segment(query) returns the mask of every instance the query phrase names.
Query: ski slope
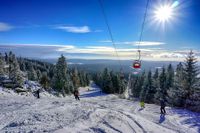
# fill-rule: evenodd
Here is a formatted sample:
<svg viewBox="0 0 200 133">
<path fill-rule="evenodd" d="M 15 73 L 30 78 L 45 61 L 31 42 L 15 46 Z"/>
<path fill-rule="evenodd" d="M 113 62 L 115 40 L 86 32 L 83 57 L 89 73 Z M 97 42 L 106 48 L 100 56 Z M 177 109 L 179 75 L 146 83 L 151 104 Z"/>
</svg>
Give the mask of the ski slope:
<svg viewBox="0 0 200 133">
<path fill-rule="evenodd" d="M 145 109 L 141 110 L 139 106 L 138 102 L 128 101 L 130 100 L 120 99 L 114 95 L 108 95 L 104 94 L 99 91 L 98 87 L 92 86 L 89 91 L 85 88 L 81 88 L 80 96 L 81 101 L 75 101 L 74 97 L 70 96 L 65 98 L 57 98 L 52 95 L 42 94 L 41 99 L 37 99 L 32 96 L 20 96 L 14 93 L 10 93 L 4 92 L 0 89 L 0 133 L 9 132 L 7 133 L 30 132 L 30 133 L 34 132 L 38 133 L 43 132 L 68 133 L 200 133 L 200 114 L 191 112 L 186 110 L 176 109 L 167 108 L 167 116 L 160 116 L 159 111 L 159 106 L 152 104 L 147 104 Z"/>
</svg>

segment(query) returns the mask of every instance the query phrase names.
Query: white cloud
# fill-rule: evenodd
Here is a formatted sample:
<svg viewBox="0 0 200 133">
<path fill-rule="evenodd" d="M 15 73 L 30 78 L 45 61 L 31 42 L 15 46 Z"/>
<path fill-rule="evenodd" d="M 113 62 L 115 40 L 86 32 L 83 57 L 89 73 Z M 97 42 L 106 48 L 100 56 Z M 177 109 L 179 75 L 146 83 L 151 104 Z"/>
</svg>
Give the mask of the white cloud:
<svg viewBox="0 0 200 133">
<path fill-rule="evenodd" d="M 86 46 L 86 48 L 93 49 L 101 49 L 105 50 L 109 49 L 110 50 L 114 50 L 114 48 L 113 47 L 103 46 Z"/>
<path fill-rule="evenodd" d="M 84 64 L 80 62 L 81 63 L 77 63 L 69 62 L 66 64 L 71 65 L 75 64 L 82 65 Z"/>
<path fill-rule="evenodd" d="M 136 45 L 145 46 L 155 46 L 164 45 L 166 43 L 162 42 L 155 42 L 147 41 L 143 41 L 141 42 L 135 42 L 134 45 L 138 46 Z"/>
<path fill-rule="evenodd" d="M 40 58 L 57 57 L 61 54 L 65 54 L 68 58 L 93 59 L 117 59 L 116 55 L 115 50 L 113 47 L 105 46 L 94 46 L 96 45 L 90 46 L 84 46 L 80 47 L 73 45 L 68 45 L 38 44 L 9 44 L 5 45 L 1 44 L 0 47 L 0 52 L 3 52 L 12 50 L 14 53 L 18 53 L 18 55 L 21 55 L 25 57 L 36 57 Z M 144 48 L 140 49 L 141 51 L 141 59 L 143 60 L 164 61 L 184 61 L 186 56 L 190 50 L 181 50 L 183 49 L 175 50 L 169 50 L 157 47 L 153 47 L 155 48 Z M 138 55 L 137 48 L 118 48 L 117 51 L 119 56 L 121 60 L 129 59 L 134 60 L 138 58 Z M 195 49 L 194 53 L 195 53 L 199 61 L 200 59 L 200 51 Z"/>
<path fill-rule="evenodd" d="M 165 43 L 164 42 L 160 42 L 148 41 L 143 41 L 139 42 L 137 41 L 133 41 L 131 42 L 127 41 L 125 42 L 118 42 L 115 44 L 127 44 L 128 45 L 139 46 L 137 45 L 142 46 L 155 46 L 164 45 Z"/>
<path fill-rule="evenodd" d="M 79 26 L 81 27 L 73 26 L 60 26 L 56 27 L 56 29 L 60 29 L 63 30 L 67 32 L 76 33 L 87 33 L 91 32 L 90 28 L 87 26 Z"/>
<path fill-rule="evenodd" d="M 6 23 L 0 22 L 0 32 L 12 30 L 10 29 L 14 28 L 10 25 Z"/>
</svg>

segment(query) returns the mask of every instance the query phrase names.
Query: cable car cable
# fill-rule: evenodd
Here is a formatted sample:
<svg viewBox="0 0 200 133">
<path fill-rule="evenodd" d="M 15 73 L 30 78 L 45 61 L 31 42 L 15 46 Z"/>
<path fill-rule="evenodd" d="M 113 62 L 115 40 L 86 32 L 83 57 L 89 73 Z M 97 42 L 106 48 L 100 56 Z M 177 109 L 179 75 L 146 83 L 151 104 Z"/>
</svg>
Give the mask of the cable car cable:
<svg viewBox="0 0 200 133">
<path fill-rule="evenodd" d="M 109 25 L 108 21 L 104 8 L 102 0 L 98 0 L 100 6 L 103 16 L 104 19 L 107 27 L 107 29 L 109 33 L 110 38 L 113 46 L 115 50 L 116 55 L 118 59 L 118 61 L 120 65 L 121 69 L 120 70 L 123 74 L 123 69 L 121 61 L 119 56 L 115 42 L 113 36 L 111 29 Z"/>
<path fill-rule="evenodd" d="M 138 59 L 134 61 L 133 66 L 134 69 L 140 69 L 141 67 L 141 53 L 140 46 L 142 39 L 144 28 L 146 20 L 148 8 L 150 0 L 147 0 L 145 11 L 142 24 L 141 27 L 141 31 L 139 36 L 138 47 Z"/>
<path fill-rule="evenodd" d="M 141 28 L 141 30 L 139 38 L 138 48 L 139 60 L 140 62 L 141 55 L 140 46 L 142 39 L 144 28 L 147 15 L 148 8 L 150 0 L 147 0 L 145 11 L 143 20 Z"/>
</svg>

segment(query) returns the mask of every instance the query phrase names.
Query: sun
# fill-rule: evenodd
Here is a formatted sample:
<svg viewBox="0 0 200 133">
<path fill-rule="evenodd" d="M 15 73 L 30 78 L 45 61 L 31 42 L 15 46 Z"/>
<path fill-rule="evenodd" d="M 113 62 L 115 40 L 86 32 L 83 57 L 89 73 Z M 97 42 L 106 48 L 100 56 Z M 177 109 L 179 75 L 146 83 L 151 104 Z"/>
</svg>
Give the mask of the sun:
<svg viewBox="0 0 200 133">
<path fill-rule="evenodd" d="M 165 5 L 161 6 L 155 10 L 154 14 L 155 14 L 154 18 L 155 16 L 155 20 L 162 22 L 164 22 L 168 21 L 173 18 L 173 7 L 169 5 Z"/>
</svg>

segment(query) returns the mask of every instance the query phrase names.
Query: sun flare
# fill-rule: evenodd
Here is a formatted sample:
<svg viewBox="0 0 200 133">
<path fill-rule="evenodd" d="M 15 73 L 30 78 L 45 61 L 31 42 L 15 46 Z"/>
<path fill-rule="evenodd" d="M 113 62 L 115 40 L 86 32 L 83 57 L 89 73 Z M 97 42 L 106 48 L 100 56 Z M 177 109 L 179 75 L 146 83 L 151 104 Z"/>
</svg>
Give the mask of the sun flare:
<svg viewBox="0 0 200 133">
<path fill-rule="evenodd" d="M 172 6 L 168 5 L 163 5 L 165 6 L 162 6 L 157 9 L 156 8 L 155 15 L 155 19 L 161 22 L 165 22 L 170 20 L 171 18 L 172 20 L 173 14 L 173 10 Z"/>
</svg>

